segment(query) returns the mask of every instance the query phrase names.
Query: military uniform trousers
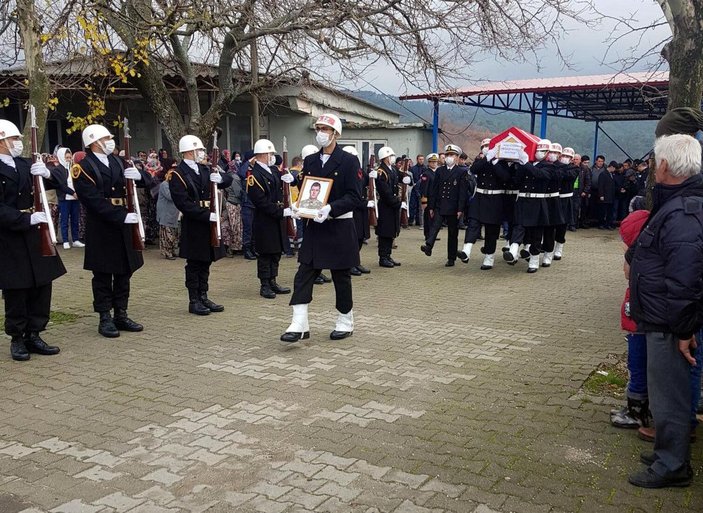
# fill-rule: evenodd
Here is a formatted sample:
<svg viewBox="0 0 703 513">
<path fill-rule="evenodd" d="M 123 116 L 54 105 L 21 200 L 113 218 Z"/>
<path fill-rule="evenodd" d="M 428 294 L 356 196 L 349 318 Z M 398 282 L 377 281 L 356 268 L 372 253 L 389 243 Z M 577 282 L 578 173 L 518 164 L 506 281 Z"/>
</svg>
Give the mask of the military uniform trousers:
<svg viewBox="0 0 703 513">
<path fill-rule="evenodd" d="M 187 259 L 185 267 L 185 286 L 190 291 L 203 292 L 207 292 L 209 288 L 208 284 L 211 261 L 206 261 Z"/>
<path fill-rule="evenodd" d="M 49 320 L 52 289 L 52 283 L 51 282 L 41 286 L 29 288 L 4 290 L 3 295 L 5 306 L 5 333 L 11 337 L 20 336 L 30 332 L 39 332 L 44 330 Z"/>
<path fill-rule="evenodd" d="M 500 224 L 484 224 L 485 231 L 483 253 L 490 255 L 495 253 L 498 239 L 500 235 Z M 482 225 L 476 218 L 470 218 L 468 220 L 464 243 L 468 243 L 475 244 L 481 234 L 481 229 Z"/>
<path fill-rule="evenodd" d="M 278 276 L 279 264 L 281 257 L 281 253 L 268 253 L 264 254 L 260 253 L 257 259 L 257 277 L 261 280 L 267 280 L 274 279 Z"/>
<path fill-rule="evenodd" d="M 384 237 L 378 236 L 378 254 L 379 258 L 390 257 L 392 253 L 392 249 L 394 238 L 388 237 Z"/>
<path fill-rule="evenodd" d="M 95 312 L 109 312 L 112 308 L 127 310 L 130 291 L 130 280 L 133 273 L 123 274 L 116 274 L 99 272 L 93 271 L 92 287 L 94 300 L 93 304 Z"/>
<path fill-rule="evenodd" d="M 455 215 L 442 216 L 435 213 L 434 217 L 433 217 L 429 236 L 426 241 L 427 245 L 433 247 L 444 222 L 446 222 L 448 231 L 447 238 L 447 258 L 452 261 L 456 260 L 458 248 L 458 227 L 459 221 Z"/>
<path fill-rule="evenodd" d="M 557 226 L 543 226 L 542 251 L 549 253 L 554 251 Z M 564 232 L 565 234 L 565 227 Z"/>
<path fill-rule="evenodd" d="M 289 305 L 307 304 L 312 301 L 312 295 L 315 279 L 321 274 L 321 269 L 315 269 L 311 266 L 301 262 L 294 278 L 294 290 Z M 345 314 L 352 310 L 353 306 L 352 289 L 352 283 L 350 269 L 330 269 L 331 277 L 334 283 L 336 298 L 336 308 L 340 313 Z"/>
<path fill-rule="evenodd" d="M 541 251 L 544 227 L 538 226 L 534 226 L 526 227 L 520 224 L 515 224 L 512 226 L 510 242 L 519 244 L 530 245 L 529 253 L 533 255 L 538 255 Z"/>
</svg>

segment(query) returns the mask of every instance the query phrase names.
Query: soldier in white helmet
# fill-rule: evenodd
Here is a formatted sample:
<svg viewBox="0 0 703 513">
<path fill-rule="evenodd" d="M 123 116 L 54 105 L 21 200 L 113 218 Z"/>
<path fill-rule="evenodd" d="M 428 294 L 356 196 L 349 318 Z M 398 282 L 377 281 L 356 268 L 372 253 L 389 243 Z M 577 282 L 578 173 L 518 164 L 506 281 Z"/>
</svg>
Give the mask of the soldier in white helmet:
<svg viewBox="0 0 703 513">
<path fill-rule="evenodd" d="M 336 143 L 342 132 L 342 122 L 335 114 L 322 114 L 315 123 L 316 140 L 321 149 L 305 159 L 299 178 L 301 182 L 306 176 L 333 179 L 327 203 L 318 213 L 315 218 L 306 220 L 305 233 L 298 257 L 299 267 L 295 277 L 293 294 L 290 303 L 293 308 L 293 320 L 280 340 L 290 343 L 309 338 L 308 306 L 312 299 L 313 286 L 322 269 L 330 269 L 335 288 L 338 315 L 335 328 L 329 335 L 333 341 L 351 336 L 353 331 L 353 301 L 350 269 L 360 264 L 357 238 L 353 216 L 353 210 L 363 203 L 361 197 L 361 179 L 359 175 L 358 160 Z"/>
<path fill-rule="evenodd" d="M 216 248 L 211 246 L 211 222 L 216 221 L 218 213 L 210 212 L 210 184 L 216 182 L 218 189 L 225 189 L 231 185 L 233 178 L 230 174 L 226 174 L 215 164 L 211 167 L 201 164 L 206 158 L 205 148 L 200 138 L 193 135 L 184 135 L 179 141 L 179 151 L 182 157 L 180 164 L 168 173 L 169 188 L 173 202 L 182 214 L 179 250 L 179 257 L 186 259 L 185 272 L 185 285 L 188 291 L 189 301 L 188 309 L 190 313 L 202 316 L 224 311 L 224 306 L 214 303 L 208 296 L 210 266 L 225 255 L 224 244 Z"/>
<path fill-rule="evenodd" d="M 127 314 L 130 291 L 130 281 L 133 273 L 144 265 L 141 252 L 133 249 L 131 225 L 139 222 L 138 213 L 127 213 L 125 179 L 132 179 L 138 187 L 150 186 L 151 175 L 132 166 L 126 167 L 124 161 L 114 155 L 115 141 L 108 129 L 100 125 L 89 125 L 82 133 L 83 143 L 86 149 L 86 156 L 71 169 L 74 187 L 80 201 L 86 209 L 86 242 L 84 269 L 92 271 L 93 308 L 100 316 L 98 332 L 105 337 L 113 338 L 120 336 L 120 331 L 139 332 L 143 330 L 143 326 L 131 320 Z M 110 314 L 114 309 L 114 319 Z"/>
<path fill-rule="evenodd" d="M 378 238 L 379 267 L 393 268 L 401 264 L 391 257 L 394 240 L 400 233 L 400 210 L 402 206 L 399 187 L 401 179 L 400 174 L 395 166 L 396 156 L 392 148 L 385 146 L 378 150 L 378 157 L 380 164 L 378 168 L 375 182 L 378 205 L 378 219 L 375 232 Z M 409 176 L 402 179 L 409 181 Z"/>
<path fill-rule="evenodd" d="M 30 354 L 51 355 L 59 353 L 59 347 L 47 345 L 40 335 L 45 329 L 49 320 L 53 280 L 66 273 L 59 255 L 42 257 L 38 225 L 52 221 L 46 212 L 34 212 L 33 187 L 33 176 L 41 176 L 47 188 L 56 188 L 58 184 L 50 178 L 50 173 L 43 162 L 32 163 L 29 159 L 21 158 L 23 150 L 22 136 L 15 124 L 7 120 L 0 120 L 0 248 L 0 289 L 3 293 L 5 313 L 4 331 L 11 337 L 11 357 L 17 361 L 30 360 Z"/>
<path fill-rule="evenodd" d="M 542 252 L 543 250 L 541 267 L 550 267 L 553 259 L 555 246 L 555 235 L 558 226 L 565 224 L 565 218 L 559 195 L 560 186 L 562 178 L 562 173 L 565 168 L 559 161 L 563 148 L 559 143 L 552 142 L 548 154 L 547 159 L 550 176 L 547 186 L 547 194 L 550 196 L 547 198 L 549 223 L 543 227 Z"/>
<path fill-rule="evenodd" d="M 568 226 L 576 225 L 576 217 L 574 214 L 574 184 L 579 174 L 579 166 L 575 165 L 572 161 L 575 155 L 573 148 L 565 147 L 559 160 L 560 170 L 559 200 L 564 222 L 556 227 L 555 234 L 555 243 L 553 255 L 553 260 L 557 261 L 562 259 L 564 245 L 566 241 L 566 233 Z"/>
</svg>

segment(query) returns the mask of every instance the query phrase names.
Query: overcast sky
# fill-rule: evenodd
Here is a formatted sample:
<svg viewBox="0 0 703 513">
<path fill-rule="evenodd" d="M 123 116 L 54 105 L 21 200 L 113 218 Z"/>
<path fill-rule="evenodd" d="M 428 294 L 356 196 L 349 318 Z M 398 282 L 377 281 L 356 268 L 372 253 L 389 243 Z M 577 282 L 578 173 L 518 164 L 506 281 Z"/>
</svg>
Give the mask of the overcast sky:
<svg viewBox="0 0 703 513">
<path fill-rule="evenodd" d="M 559 44 L 562 54 L 571 56 L 570 64 L 573 69 L 566 69 L 563 64 L 555 55 L 555 48 L 548 47 L 540 51 L 540 65 L 542 69 L 538 70 L 534 62 L 517 62 L 501 61 L 490 55 L 466 75 L 482 80 L 495 81 L 530 78 L 604 74 L 613 74 L 622 68 L 622 59 L 632 56 L 632 47 L 638 43 L 639 37 L 631 35 L 618 42 L 605 57 L 608 45 L 607 40 L 610 35 L 628 32 L 615 21 L 603 18 L 597 28 L 584 27 L 574 22 L 568 24 Z M 595 0 L 595 4 L 600 11 L 617 18 L 634 16 L 639 25 L 647 25 L 662 18 L 662 12 L 656 0 Z M 387 80 L 383 72 L 389 69 L 380 65 L 356 82 L 356 87 L 350 84 L 349 89 L 357 89 L 374 90 L 367 83 L 368 81 L 385 93 L 395 95 L 424 92 L 410 85 L 408 81 Z M 639 45 L 639 51 L 644 52 L 670 35 L 669 27 L 664 26 L 648 32 Z M 631 71 L 645 71 L 656 66 L 659 58 L 651 58 L 646 62 L 641 62 Z M 456 85 L 470 85 L 469 81 Z M 662 69 L 669 69 L 664 62 Z"/>
</svg>

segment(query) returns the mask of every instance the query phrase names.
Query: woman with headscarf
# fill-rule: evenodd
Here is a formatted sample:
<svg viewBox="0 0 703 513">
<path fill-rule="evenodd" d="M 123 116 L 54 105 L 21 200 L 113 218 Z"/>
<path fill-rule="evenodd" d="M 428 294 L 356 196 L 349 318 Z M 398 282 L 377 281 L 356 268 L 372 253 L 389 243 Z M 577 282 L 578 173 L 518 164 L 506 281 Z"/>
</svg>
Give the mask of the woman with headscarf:
<svg viewBox="0 0 703 513">
<path fill-rule="evenodd" d="M 237 174 L 237 165 L 234 159 L 227 161 L 227 167 L 224 171 L 229 171 L 233 176 L 233 183 L 225 190 L 226 200 L 223 205 L 221 222 L 222 234 L 222 242 L 226 247 L 226 253 L 228 257 L 234 257 L 235 254 L 242 251 L 242 219 L 241 215 L 242 189 L 242 180 Z"/>
<path fill-rule="evenodd" d="M 59 185 L 56 192 L 58 201 L 59 216 L 63 245 L 63 249 L 70 249 L 70 246 L 80 248 L 86 246 L 81 242 L 79 232 L 80 204 L 77 200 L 76 194 L 73 188 L 73 181 L 69 171 L 72 165 L 72 153 L 70 149 L 63 147 L 59 147 L 56 152 L 56 160 L 55 165 L 51 170 L 52 175 Z M 69 240 L 69 223 L 71 228 L 70 233 L 71 237 Z M 70 239 L 74 242 L 71 244 Z"/>
</svg>

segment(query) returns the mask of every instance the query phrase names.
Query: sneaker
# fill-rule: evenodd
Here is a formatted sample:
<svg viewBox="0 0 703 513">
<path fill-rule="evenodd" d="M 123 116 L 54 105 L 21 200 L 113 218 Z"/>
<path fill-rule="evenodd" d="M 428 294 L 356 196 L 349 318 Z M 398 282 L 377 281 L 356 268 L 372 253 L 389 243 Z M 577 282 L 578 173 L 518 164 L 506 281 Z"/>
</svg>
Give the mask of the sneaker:
<svg viewBox="0 0 703 513">
<path fill-rule="evenodd" d="M 68 242 L 64 242 L 63 244 L 63 248 L 66 250 L 70 249 L 71 247 L 70 243 Z"/>
<path fill-rule="evenodd" d="M 75 241 L 72 243 L 72 247 L 77 248 L 84 248 L 85 246 L 85 244 L 79 241 Z"/>
</svg>

